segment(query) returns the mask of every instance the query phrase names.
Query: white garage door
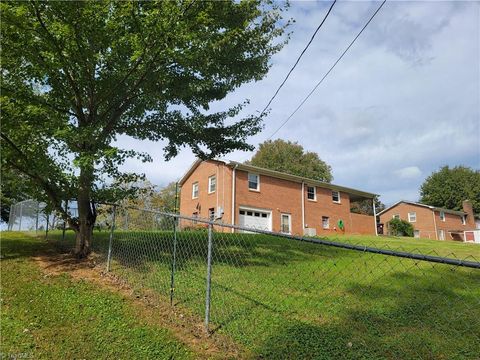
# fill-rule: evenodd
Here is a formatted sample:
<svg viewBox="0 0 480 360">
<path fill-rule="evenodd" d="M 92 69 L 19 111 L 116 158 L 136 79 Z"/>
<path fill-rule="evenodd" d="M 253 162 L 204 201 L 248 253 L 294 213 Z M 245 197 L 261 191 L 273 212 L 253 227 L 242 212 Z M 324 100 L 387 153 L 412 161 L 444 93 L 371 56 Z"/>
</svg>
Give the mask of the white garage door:
<svg viewBox="0 0 480 360">
<path fill-rule="evenodd" d="M 244 209 L 240 209 L 239 214 L 239 225 L 243 227 L 265 230 L 271 231 L 270 213 L 265 211 L 257 210 Z"/>
</svg>

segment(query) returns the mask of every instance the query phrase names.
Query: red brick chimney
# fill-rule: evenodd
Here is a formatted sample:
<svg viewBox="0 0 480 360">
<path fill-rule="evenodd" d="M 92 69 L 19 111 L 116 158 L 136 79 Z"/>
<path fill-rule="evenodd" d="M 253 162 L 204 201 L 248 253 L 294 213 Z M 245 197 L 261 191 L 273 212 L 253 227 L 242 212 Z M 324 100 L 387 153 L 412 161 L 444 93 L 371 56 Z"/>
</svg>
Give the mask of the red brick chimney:
<svg viewBox="0 0 480 360">
<path fill-rule="evenodd" d="M 467 225 L 475 227 L 475 222 L 473 210 L 473 206 L 470 200 L 464 200 L 462 203 L 463 211 L 467 214 L 466 219 L 466 223 Z"/>
</svg>

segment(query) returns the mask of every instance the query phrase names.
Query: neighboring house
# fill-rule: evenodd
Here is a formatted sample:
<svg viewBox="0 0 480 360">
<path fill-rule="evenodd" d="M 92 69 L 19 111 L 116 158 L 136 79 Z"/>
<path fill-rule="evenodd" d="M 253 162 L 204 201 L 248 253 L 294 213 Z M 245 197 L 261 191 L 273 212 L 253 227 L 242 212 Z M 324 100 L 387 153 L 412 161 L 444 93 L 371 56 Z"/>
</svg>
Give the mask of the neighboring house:
<svg viewBox="0 0 480 360">
<path fill-rule="evenodd" d="M 375 234 L 376 229 L 375 217 L 350 212 L 350 202 L 368 199 L 373 200 L 375 194 L 279 172 L 230 161 L 212 160 L 205 161 L 197 160 L 179 182 L 181 187 L 180 214 L 204 218 L 221 217 L 223 222 L 237 225 L 293 234 L 319 235 L 337 233 Z"/>
<path fill-rule="evenodd" d="M 463 211 L 459 211 L 440 208 L 419 203 L 407 201 L 400 201 L 378 213 L 380 223 L 384 225 L 384 232 L 388 235 L 388 222 L 395 217 L 410 222 L 414 228 L 414 236 L 417 237 L 441 240 L 455 240 L 464 241 L 464 231 L 474 230 L 476 226 L 471 202 L 467 200 L 463 202 Z"/>
</svg>

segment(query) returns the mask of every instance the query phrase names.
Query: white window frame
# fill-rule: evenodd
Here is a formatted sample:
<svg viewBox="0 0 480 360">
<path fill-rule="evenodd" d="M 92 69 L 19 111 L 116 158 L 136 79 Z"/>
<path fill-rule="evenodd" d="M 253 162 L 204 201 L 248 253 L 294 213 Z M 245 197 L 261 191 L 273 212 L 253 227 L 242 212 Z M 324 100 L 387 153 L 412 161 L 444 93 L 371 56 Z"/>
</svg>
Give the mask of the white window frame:
<svg viewBox="0 0 480 360">
<path fill-rule="evenodd" d="M 400 215 L 398 214 L 393 214 L 392 219 L 399 219 L 400 221 Z"/>
<path fill-rule="evenodd" d="M 445 218 L 445 213 L 444 211 L 440 211 L 439 213 L 439 217 L 441 221 L 445 222 L 446 220 L 445 221 L 446 216 Z"/>
<path fill-rule="evenodd" d="M 341 198 L 340 191 L 332 190 L 332 202 L 335 203 L 340 204 L 341 202 Z M 338 199 L 337 201 L 333 199 L 333 194 L 336 193 L 338 194 Z"/>
<path fill-rule="evenodd" d="M 247 185 L 249 190 L 252 191 L 260 191 L 260 175 L 255 173 L 248 173 L 247 178 L 248 185 L 247 183 Z M 257 187 L 255 188 L 251 188 L 250 185 L 250 176 L 256 176 L 257 178 Z"/>
<path fill-rule="evenodd" d="M 308 186 L 307 184 L 307 200 L 310 201 L 315 201 L 317 200 L 316 187 L 317 186 Z M 309 188 L 313 188 L 313 199 L 310 199 L 309 196 Z"/>
<path fill-rule="evenodd" d="M 291 234 L 292 232 L 292 219 L 291 214 L 283 213 L 281 213 L 280 216 L 280 232 L 286 234 Z M 284 216 L 288 217 L 288 220 L 289 232 L 284 232 L 282 228 L 283 226 L 283 218 Z"/>
<path fill-rule="evenodd" d="M 408 212 L 408 222 L 412 223 L 416 222 L 416 212 Z M 414 220 L 411 219 L 414 218 Z M 413 213 L 413 217 L 412 215 Z"/>
<path fill-rule="evenodd" d="M 322 229 L 327 229 L 331 228 L 329 226 L 329 222 L 330 218 L 327 216 L 322 216 Z M 325 226 L 324 221 L 324 219 L 327 219 L 327 223 L 326 225 L 328 226 Z"/>
<path fill-rule="evenodd" d="M 199 182 L 194 182 L 192 185 L 192 199 L 197 199 L 199 196 Z M 195 194 L 196 191 L 196 196 Z"/>
<path fill-rule="evenodd" d="M 213 175 L 208 178 L 208 194 L 211 194 L 216 192 L 216 183 L 217 185 L 216 177 L 217 176 Z M 211 190 L 212 182 L 213 178 L 215 182 L 214 183 L 215 187 L 213 191 Z"/>
<path fill-rule="evenodd" d="M 462 215 L 461 217 L 462 225 L 466 225 L 466 215 Z"/>
</svg>

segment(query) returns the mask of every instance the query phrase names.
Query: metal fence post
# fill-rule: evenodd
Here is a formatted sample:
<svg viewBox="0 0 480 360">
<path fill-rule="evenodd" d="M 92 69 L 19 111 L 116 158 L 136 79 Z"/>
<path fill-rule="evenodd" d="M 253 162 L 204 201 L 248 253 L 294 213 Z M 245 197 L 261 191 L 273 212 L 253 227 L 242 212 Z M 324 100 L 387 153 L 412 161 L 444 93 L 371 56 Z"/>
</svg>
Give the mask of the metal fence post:
<svg viewBox="0 0 480 360">
<path fill-rule="evenodd" d="M 48 212 L 46 212 L 46 224 L 45 239 L 48 240 L 48 236 L 49 226 L 50 213 Z"/>
<path fill-rule="evenodd" d="M 66 225 L 66 219 L 64 218 L 63 222 L 62 237 L 62 241 L 66 240 L 65 239 Z M 68 200 L 66 200 L 65 203 L 65 212 L 68 213 Z"/>
<path fill-rule="evenodd" d="M 39 218 L 40 206 L 40 202 L 37 202 L 36 213 L 36 217 L 35 230 L 35 234 L 37 237 L 38 233 L 38 228 Z"/>
<path fill-rule="evenodd" d="M 109 272 L 110 270 L 111 257 L 112 249 L 113 236 L 115 225 L 116 207 L 114 204 L 113 208 L 113 212 L 112 217 L 113 217 L 112 222 L 109 240 L 109 244 L 108 251 L 107 260 L 106 271 Z"/>
<path fill-rule="evenodd" d="M 173 305 L 173 300 L 175 288 L 175 280 L 176 260 L 177 240 L 177 218 L 173 218 L 173 230 L 174 236 L 173 240 L 172 259 L 171 277 L 170 296 L 170 304 Z"/>
<path fill-rule="evenodd" d="M 22 220 L 23 214 L 23 202 L 20 202 L 20 209 L 19 224 L 19 229 L 17 230 L 21 231 Z"/>
<path fill-rule="evenodd" d="M 208 223 L 208 239 L 207 262 L 207 267 L 206 290 L 206 295 L 205 318 L 205 328 L 208 334 L 209 330 L 210 311 L 211 295 L 211 279 L 212 257 L 212 253 L 213 231 L 213 227 L 212 223 Z"/>
</svg>

